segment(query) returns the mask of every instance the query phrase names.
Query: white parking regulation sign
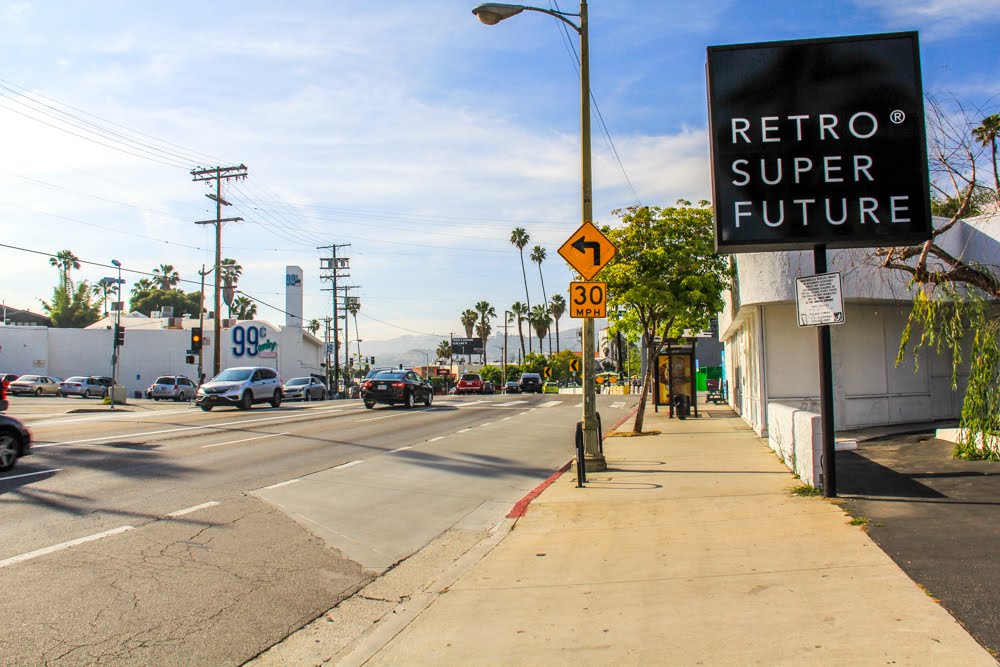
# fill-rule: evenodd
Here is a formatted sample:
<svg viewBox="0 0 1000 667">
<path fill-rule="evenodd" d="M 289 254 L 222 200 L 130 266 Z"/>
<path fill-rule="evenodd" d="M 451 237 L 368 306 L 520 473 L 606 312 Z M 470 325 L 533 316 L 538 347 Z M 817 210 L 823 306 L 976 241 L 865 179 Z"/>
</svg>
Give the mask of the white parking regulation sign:
<svg viewBox="0 0 1000 667">
<path fill-rule="evenodd" d="M 842 293 L 841 276 L 839 272 L 796 278 L 796 301 L 798 326 L 802 327 L 838 324 L 845 322 Z"/>
</svg>

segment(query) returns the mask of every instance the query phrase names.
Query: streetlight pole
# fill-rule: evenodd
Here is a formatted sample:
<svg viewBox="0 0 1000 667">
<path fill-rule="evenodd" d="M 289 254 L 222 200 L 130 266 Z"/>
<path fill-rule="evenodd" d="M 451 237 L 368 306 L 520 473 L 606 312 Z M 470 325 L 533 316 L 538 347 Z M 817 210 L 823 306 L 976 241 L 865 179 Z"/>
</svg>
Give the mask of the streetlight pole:
<svg viewBox="0 0 1000 667">
<path fill-rule="evenodd" d="M 479 5 L 472 10 L 479 20 L 486 25 L 494 25 L 523 11 L 534 11 L 549 15 L 562 21 L 573 28 L 580 35 L 580 75 L 582 218 L 583 222 L 593 222 L 592 201 L 591 134 L 590 109 L 588 4 L 586 0 L 581 0 L 579 15 L 536 7 L 498 3 L 487 3 Z M 596 342 L 593 318 L 585 318 L 582 328 L 583 368 L 583 406 L 582 425 L 586 471 L 602 471 L 608 468 L 600 448 L 600 436 L 596 409 L 595 360 Z M 569 17 L 579 17 L 580 25 L 575 24 Z"/>
<path fill-rule="evenodd" d="M 119 357 L 120 351 L 118 343 L 118 333 L 120 329 L 122 304 L 121 299 L 121 286 L 122 282 L 121 273 L 121 262 L 112 258 L 111 263 L 118 269 L 117 288 L 116 296 L 117 302 L 115 322 L 113 331 L 112 382 L 110 409 L 115 410 L 115 394 L 114 389 L 118 386 L 119 371 Z"/>
</svg>

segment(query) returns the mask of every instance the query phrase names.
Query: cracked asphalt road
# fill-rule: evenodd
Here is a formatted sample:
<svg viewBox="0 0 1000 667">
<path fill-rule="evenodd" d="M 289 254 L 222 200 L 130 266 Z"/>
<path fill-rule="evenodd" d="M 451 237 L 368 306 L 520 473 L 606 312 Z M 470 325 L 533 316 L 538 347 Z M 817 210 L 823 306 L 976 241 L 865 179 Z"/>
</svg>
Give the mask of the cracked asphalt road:
<svg viewBox="0 0 1000 667">
<path fill-rule="evenodd" d="M 245 497 L 177 519 L 165 519 L 114 537 L 62 551 L 20 571 L 17 581 L 0 570 L 5 594 L 0 599 L 0 617 L 11 620 L 0 635 L 0 664 L 9 665 L 180 665 L 240 664 L 343 599 L 371 578 L 357 565 L 341 557 L 278 510 L 255 498 Z"/>
</svg>

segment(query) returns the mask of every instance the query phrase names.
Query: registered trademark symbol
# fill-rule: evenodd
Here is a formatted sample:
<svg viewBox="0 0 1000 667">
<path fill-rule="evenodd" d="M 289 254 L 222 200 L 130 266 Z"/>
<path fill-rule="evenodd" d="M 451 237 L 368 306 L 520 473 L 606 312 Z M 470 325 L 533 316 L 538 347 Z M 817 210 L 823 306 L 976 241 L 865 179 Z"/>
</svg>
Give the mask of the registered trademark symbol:
<svg viewBox="0 0 1000 667">
<path fill-rule="evenodd" d="M 898 125 L 905 121 L 905 113 L 901 110 L 895 110 L 891 112 L 890 117 L 891 122 Z"/>
</svg>

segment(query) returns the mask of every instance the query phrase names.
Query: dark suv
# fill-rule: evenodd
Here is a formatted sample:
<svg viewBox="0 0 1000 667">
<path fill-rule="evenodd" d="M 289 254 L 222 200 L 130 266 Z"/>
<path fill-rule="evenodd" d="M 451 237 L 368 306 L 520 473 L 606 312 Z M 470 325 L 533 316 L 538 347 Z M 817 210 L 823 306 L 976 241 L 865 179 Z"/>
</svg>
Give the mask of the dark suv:
<svg viewBox="0 0 1000 667">
<path fill-rule="evenodd" d="M 538 373 L 522 373 L 518 382 L 518 385 L 520 393 L 542 393 L 542 387 L 543 385 L 541 377 Z"/>
</svg>

